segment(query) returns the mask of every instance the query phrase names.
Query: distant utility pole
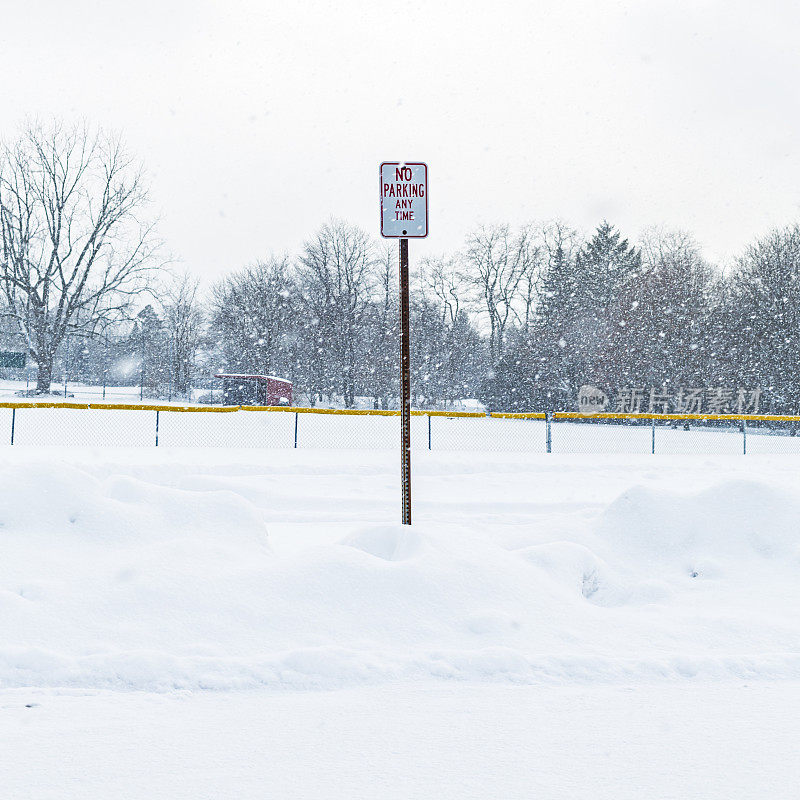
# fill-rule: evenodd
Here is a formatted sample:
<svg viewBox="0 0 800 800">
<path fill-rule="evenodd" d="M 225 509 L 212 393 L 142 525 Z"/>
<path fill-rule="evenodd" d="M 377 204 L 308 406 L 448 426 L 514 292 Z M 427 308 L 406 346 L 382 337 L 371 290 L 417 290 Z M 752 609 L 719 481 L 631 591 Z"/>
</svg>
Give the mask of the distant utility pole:
<svg viewBox="0 0 800 800">
<path fill-rule="evenodd" d="M 105 339 L 104 344 L 103 372 L 103 387 L 102 398 L 105 399 L 106 395 L 107 376 L 108 368 L 108 338 L 107 333 L 104 338 Z"/>
<path fill-rule="evenodd" d="M 66 350 L 64 366 L 64 398 L 67 398 L 67 386 L 68 376 L 69 354 L 70 338 L 68 335 L 66 338 Z"/>
<path fill-rule="evenodd" d="M 142 330 L 141 340 L 140 365 L 140 402 L 143 398 L 144 382 L 144 371 L 145 357 L 144 336 Z"/>
<path fill-rule="evenodd" d="M 173 379 L 174 369 L 173 358 L 172 335 L 169 336 L 168 343 L 168 357 L 167 361 L 168 367 L 168 378 L 169 384 L 168 397 L 168 401 L 171 402 L 173 390 Z"/>
</svg>

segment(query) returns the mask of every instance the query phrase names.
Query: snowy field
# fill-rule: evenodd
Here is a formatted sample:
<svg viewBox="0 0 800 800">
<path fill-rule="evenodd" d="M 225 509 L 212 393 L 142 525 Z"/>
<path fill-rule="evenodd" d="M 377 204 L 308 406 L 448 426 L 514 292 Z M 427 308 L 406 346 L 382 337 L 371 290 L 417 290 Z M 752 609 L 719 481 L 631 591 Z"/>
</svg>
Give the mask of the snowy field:
<svg viewBox="0 0 800 800">
<path fill-rule="evenodd" d="M 107 402 L 128 403 L 153 402 L 153 398 L 148 398 L 146 391 L 144 395 L 144 400 L 140 399 L 140 387 L 134 382 L 130 386 L 109 385 L 104 388 L 102 384 L 94 385 L 68 381 L 66 398 L 64 394 L 64 384 L 56 381 L 51 384 L 51 399 L 55 401 L 59 400 L 77 402 Z M 0 401 L 18 401 L 28 399 L 24 394 L 36 388 L 35 376 L 29 381 L 22 380 L 0 379 Z M 194 395 L 207 394 L 210 390 L 201 389 L 192 391 Z M 217 389 L 214 394 L 221 394 L 221 390 Z M 176 404 L 186 400 L 175 400 Z"/>
<path fill-rule="evenodd" d="M 446 798 L 483 797 L 703 798 L 796 797 L 800 773 L 795 750 L 800 728 L 800 495 L 797 482 L 800 458 L 790 455 L 636 456 L 424 451 L 414 455 L 414 526 L 399 526 L 398 457 L 391 451 L 212 448 L 67 448 L 7 447 L 0 473 L 0 630 L 0 787 L 12 798 L 114 797 L 137 798 Z"/>
</svg>

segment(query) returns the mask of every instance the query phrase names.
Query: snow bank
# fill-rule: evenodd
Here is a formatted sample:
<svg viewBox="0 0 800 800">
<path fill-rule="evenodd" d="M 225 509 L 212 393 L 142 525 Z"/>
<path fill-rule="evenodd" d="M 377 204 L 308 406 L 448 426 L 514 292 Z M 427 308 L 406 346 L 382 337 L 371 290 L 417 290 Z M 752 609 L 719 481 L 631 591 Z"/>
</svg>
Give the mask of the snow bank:
<svg viewBox="0 0 800 800">
<path fill-rule="evenodd" d="M 255 687 L 328 688 L 402 680 L 551 682 L 800 677 L 800 623 L 797 619 L 800 495 L 736 476 L 695 492 L 676 492 L 639 480 L 653 471 L 626 473 L 627 487 L 598 502 L 553 503 L 553 494 L 536 489 L 537 464 L 515 477 L 528 487 L 527 503 L 520 507 L 517 484 L 467 519 L 452 511 L 456 505 L 478 508 L 487 476 L 439 458 L 417 466 L 423 512 L 411 529 L 372 521 L 353 522 L 369 481 L 374 497 L 396 499 L 394 470 L 345 470 L 301 454 L 285 470 L 253 464 L 197 463 L 193 453 L 181 463 L 145 465 L 117 456 L 116 463 L 23 460 L 0 469 L 0 680 L 1 686 L 86 687 L 128 690 L 215 689 Z M 589 479 L 597 464 L 588 460 L 563 467 L 575 487 Z M 277 530 L 286 546 L 271 547 L 265 519 Z"/>
</svg>

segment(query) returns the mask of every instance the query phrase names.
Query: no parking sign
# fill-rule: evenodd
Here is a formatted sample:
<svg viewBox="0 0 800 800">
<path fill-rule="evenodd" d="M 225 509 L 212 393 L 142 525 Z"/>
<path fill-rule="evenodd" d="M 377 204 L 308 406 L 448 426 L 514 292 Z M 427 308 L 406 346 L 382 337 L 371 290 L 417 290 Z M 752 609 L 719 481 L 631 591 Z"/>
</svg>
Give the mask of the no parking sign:
<svg viewBox="0 0 800 800">
<path fill-rule="evenodd" d="M 421 162 L 383 162 L 380 166 L 381 234 L 384 238 L 425 238 L 428 234 L 428 210 L 427 165 Z"/>
<path fill-rule="evenodd" d="M 409 275 L 408 238 L 425 238 L 428 233 L 428 202 L 427 165 L 423 162 L 382 162 L 380 166 L 381 235 L 385 238 L 399 238 L 400 340 L 401 466 L 402 523 L 411 525 L 411 454 L 410 421 L 411 411 Z"/>
</svg>

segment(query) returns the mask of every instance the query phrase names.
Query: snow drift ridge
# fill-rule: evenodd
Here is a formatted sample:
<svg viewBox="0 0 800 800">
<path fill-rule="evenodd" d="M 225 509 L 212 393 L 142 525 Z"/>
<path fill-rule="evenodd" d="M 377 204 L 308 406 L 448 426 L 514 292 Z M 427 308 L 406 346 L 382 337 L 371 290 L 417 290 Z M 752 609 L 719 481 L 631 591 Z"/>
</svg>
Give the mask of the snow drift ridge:
<svg viewBox="0 0 800 800">
<path fill-rule="evenodd" d="M 128 690 L 215 689 L 255 687 L 326 688 L 385 681 L 433 679 L 542 682 L 800 677 L 800 624 L 792 610 L 798 606 L 798 497 L 751 481 L 729 481 L 695 494 L 678 494 L 634 485 L 604 507 L 595 520 L 554 537 L 546 512 L 531 522 L 516 523 L 511 546 L 498 525 L 433 523 L 352 527 L 338 542 L 313 544 L 289 554 L 273 553 L 252 487 L 237 492 L 237 473 L 225 475 L 225 489 L 217 489 L 207 470 L 201 481 L 185 474 L 174 480 L 192 489 L 134 478 L 119 466 L 89 471 L 41 462 L 0 469 L 0 625 L 0 684 L 7 686 L 61 686 Z"/>
</svg>

